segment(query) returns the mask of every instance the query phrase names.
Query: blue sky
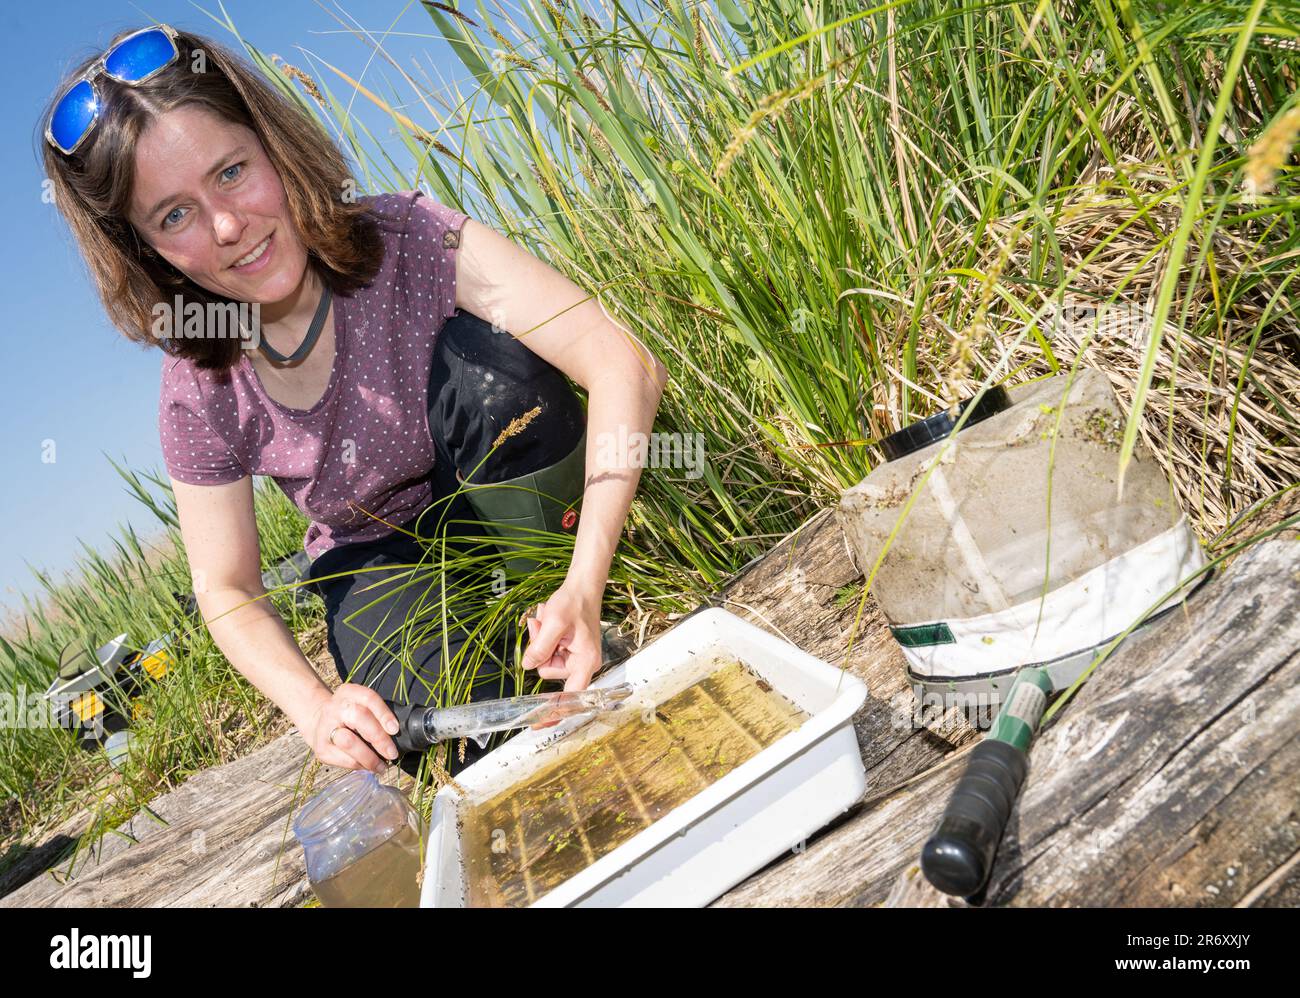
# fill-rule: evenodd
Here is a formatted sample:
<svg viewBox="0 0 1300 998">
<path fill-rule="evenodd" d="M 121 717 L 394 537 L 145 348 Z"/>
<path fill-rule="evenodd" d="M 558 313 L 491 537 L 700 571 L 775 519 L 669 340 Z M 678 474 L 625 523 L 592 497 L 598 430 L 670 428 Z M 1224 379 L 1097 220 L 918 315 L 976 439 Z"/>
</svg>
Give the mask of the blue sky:
<svg viewBox="0 0 1300 998">
<path fill-rule="evenodd" d="M 85 545 L 109 554 L 122 525 L 130 522 L 142 536 L 154 536 L 160 525 L 128 492 L 110 463 L 165 474 L 155 425 L 161 352 L 131 344 L 106 319 L 68 229 L 52 204 L 42 203 L 43 173 L 35 149 L 37 115 L 67 70 L 85 54 L 99 51 L 118 29 L 163 21 L 239 48 L 233 36 L 202 11 L 221 16 L 217 0 L 50 0 L 0 6 L 6 94 L 0 106 L 4 130 L 2 195 L 8 235 L 0 249 L 0 262 L 9 282 L 3 305 L 5 352 L 0 368 L 0 467 L 8 473 L 0 493 L 0 611 L 22 607 L 18 593 L 41 594 L 27 563 L 59 579 L 74 566 Z M 348 16 L 376 34 L 388 29 L 421 37 L 390 36 L 383 45 L 409 71 L 415 57 L 433 80 L 464 83 L 468 76 L 418 2 L 403 0 L 346 0 L 342 6 L 311 0 L 224 0 L 231 19 L 249 44 L 313 72 L 300 47 L 343 69 L 379 93 L 410 92 L 387 64 L 368 59 L 370 48 L 345 30 L 333 14 Z M 353 108 L 379 138 L 392 128 L 363 100 Z M 393 136 L 393 159 L 405 166 L 409 160 Z M 472 17 L 476 4 L 461 3 Z M 412 115 L 425 124 L 428 112 Z"/>
</svg>

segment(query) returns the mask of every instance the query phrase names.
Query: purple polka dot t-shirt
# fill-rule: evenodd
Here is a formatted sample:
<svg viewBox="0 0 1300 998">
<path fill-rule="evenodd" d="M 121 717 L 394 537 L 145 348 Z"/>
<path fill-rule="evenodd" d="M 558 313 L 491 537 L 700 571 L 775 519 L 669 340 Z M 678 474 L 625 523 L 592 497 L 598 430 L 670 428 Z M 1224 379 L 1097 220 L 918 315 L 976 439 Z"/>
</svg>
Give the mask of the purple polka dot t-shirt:
<svg viewBox="0 0 1300 998">
<path fill-rule="evenodd" d="M 428 385 L 436 336 L 455 311 L 455 254 L 466 215 L 436 202 L 418 190 L 365 198 L 380 218 L 385 250 L 382 266 L 371 283 L 348 296 L 334 295 L 335 359 L 326 392 L 310 410 L 289 409 L 267 396 L 246 355 L 227 373 L 198 369 L 188 360 L 168 356 L 163 360 L 158 417 L 160 439 L 167 473 L 180 482 L 204 485 L 226 484 L 249 475 L 271 476 L 311 522 L 303 541 L 312 559 L 336 545 L 375 539 L 392 528 L 370 517 L 363 509 L 395 526 L 406 524 L 433 501 L 430 477 L 436 456 L 428 422 Z"/>
</svg>

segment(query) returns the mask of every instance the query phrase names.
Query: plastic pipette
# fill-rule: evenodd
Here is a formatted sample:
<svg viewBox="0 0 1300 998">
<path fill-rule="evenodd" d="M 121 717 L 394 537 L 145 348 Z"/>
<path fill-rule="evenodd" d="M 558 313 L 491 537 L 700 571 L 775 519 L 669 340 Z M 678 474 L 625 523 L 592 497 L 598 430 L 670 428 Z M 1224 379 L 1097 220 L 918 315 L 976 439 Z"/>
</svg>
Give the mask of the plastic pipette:
<svg viewBox="0 0 1300 998">
<path fill-rule="evenodd" d="M 490 733 L 552 722 L 582 714 L 591 715 L 617 709 L 632 693 L 631 684 L 623 683 L 616 686 L 575 691 L 561 691 L 474 702 L 459 706 L 443 708 L 417 705 L 401 705 L 386 701 L 396 716 L 400 727 L 393 739 L 399 751 L 422 751 L 439 742 L 466 737 L 483 744 Z"/>
</svg>

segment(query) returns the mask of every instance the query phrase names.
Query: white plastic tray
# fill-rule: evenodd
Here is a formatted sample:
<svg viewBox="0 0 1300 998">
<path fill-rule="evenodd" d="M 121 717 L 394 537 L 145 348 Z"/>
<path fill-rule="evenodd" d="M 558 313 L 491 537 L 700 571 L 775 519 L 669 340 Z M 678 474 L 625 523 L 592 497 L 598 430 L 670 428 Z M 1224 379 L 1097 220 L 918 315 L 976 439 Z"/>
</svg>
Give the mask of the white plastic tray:
<svg viewBox="0 0 1300 998">
<path fill-rule="evenodd" d="M 685 620 L 630 659 L 601 676 L 592 686 L 631 682 L 635 691 L 622 710 L 638 711 L 662 703 L 708 675 L 726 661 L 737 658 L 811 716 L 807 721 L 535 902 L 534 907 L 595 906 L 700 906 L 708 903 L 787 850 L 793 848 L 860 799 L 867 784 L 852 719 L 868 693 L 864 682 L 722 609 L 709 608 Z M 599 737 L 627 718 L 621 710 L 603 721 L 571 718 L 551 728 L 524 731 L 456 776 L 456 780 L 474 801 L 483 801 Z M 457 815 L 464 799 L 453 786 L 443 786 L 432 805 L 421 907 L 464 907 L 467 899 Z"/>
</svg>

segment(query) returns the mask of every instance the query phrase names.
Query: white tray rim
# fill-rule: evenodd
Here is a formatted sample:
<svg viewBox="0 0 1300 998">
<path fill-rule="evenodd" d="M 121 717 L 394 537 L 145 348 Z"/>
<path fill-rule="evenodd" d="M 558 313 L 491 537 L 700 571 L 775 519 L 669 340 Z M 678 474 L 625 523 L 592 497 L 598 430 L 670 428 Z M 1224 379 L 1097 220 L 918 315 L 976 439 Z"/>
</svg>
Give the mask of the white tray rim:
<svg viewBox="0 0 1300 998">
<path fill-rule="evenodd" d="M 693 652 L 702 653 L 728 640 L 749 641 L 823 683 L 837 683 L 833 700 L 801 726 L 777 740 L 726 775 L 560 885 L 535 900 L 530 907 L 568 906 L 624 873 L 640 859 L 753 787 L 782 765 L 847 724 L 868 697 L 866 683 L 848 671 L 832 665 L 724 609 L 715 607 L 695 613 L 628 660 L 599 677 L 591 687 L 608 687 L 624 681 L 628 666 L 638 663 L 651 669 L 669 646 L 654 650 L 661 640 L 674 636 L 673 647 L 690 640 Z M 587 722 L 577 717 L 548 729 L 523 732 L 456 777 L 470 791 L 476 783 L 491 781 L 519 760 L 531 756 Z M 434 800 L 435 825 L 428 840 L 425 869 L 432 872 L 449 833 L 459 849 L 459 835 L 444 829 L 437 818 L 439 803 L 452 815 L 464 798 L 450 783 L 440 789 Z M 431 876 L 422 890 L 421 904 L 430 903 L 438 887 Z M 492 768 L 474 772 L 491 760 Z"/>
</svg>

